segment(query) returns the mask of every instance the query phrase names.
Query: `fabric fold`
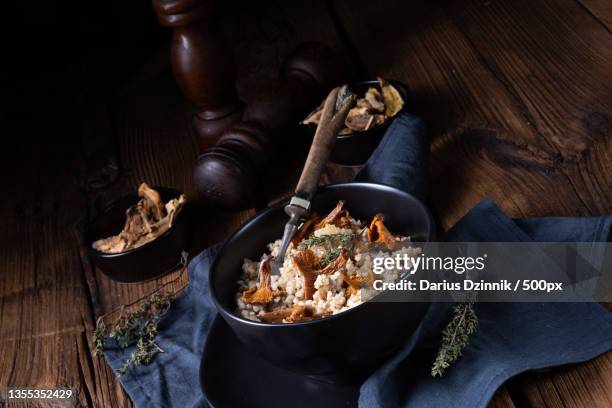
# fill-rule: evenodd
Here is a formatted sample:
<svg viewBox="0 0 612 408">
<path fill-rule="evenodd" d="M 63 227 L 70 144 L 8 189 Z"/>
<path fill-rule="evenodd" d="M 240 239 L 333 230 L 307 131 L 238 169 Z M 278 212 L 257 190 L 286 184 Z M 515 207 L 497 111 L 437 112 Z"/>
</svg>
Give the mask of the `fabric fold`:
<svg viewBox="0 0 612 408">
<path fill-rule="evenodd" d="M 478 303 L 474 306 L 480 322 L 476 332 L 472 335 L 462 357 L 440 378 L 432 378 L 429 371 L 441 338 L 440 332 L 449 318 L 451 305 L 439 303 L 433 305 L 418 330 L 401 351 L 379 369 L 362 385 L 359 402 L 360 407 L 485 407 L 499 387 L 509 378 L 527 371 L 586 361 L 612 348 L 612 315 L 597 303 Z M 594 217 L 577 220 L 573 218 L 541 218 L 516 222 L 507 216 L 489 199 L 485 199 L 468 212 L 442 239 L 446 241 L 483 242 L 530 242 L 534 236 L 546 242 L 564 239 L 574 242 L 578 238 L 600 242 L 606 241 L 610 235 L 612 217 Z M 526 231 L 520 228 L 527 225 Z"/>
</svg>

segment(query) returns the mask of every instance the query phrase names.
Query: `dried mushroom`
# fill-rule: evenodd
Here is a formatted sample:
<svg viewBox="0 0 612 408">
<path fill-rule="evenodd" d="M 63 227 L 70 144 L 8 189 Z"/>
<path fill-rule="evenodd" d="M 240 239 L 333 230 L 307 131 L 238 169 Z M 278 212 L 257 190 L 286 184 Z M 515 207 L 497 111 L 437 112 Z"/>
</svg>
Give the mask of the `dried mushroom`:
<svg viewBox="0 0 612 408">
<path fill-rule="evenodd" d="M 163 202 L 159 193 L 155 190 L 151 188 L 145 183 L 141 183 L 138 189 L 138 193 L 140 197 L 145 200 L 147 205 L 145 206 L 150 212 L 150 216 L 153 220 L 158 221 L 162 219 L 166 215 L 165 206 Z"/>
<path fill-rule="evenodd" d="M 153 240 L 161 235 L 171 228 L 177 216 L 186 202 L 186 197 L 183 195 L 169 201 L 165 204 L 157 191 L 149 187 L 146 183 L 142 183 L 138 189 L 138 194 L 140 199 L 137 203 L 126 210 L 126 220 L 123 230 L 117 235 L 101 239 L 94 242 L 91 246 L 96 250 L 105 253 L 118 253 L 139 247 Z"/>
<path fill-rule="evenodd" d="M 363 98 L 358 99 L 355 107 L 350 110 L 345 121 L 345 126 L 349 129 L 355 131 L 364 131 L 369 129 L 373 126 L 382 124 L 385 120 L 385 117 L 383 113 L 385 110 L 384 98 L 376 88 L 370 87 Z"/>
<path fill-rule="evenodd" d="M 356 131 L 364 131 L 370 129 L 372 126 L 381 124 L 385 121 L 384 115 L 380 114 L 372 114 L 368 107 L 355 107 L 350 110 L 345 120 L 345 126 L 350 129 Z"/>
<path fill-rule="evenodd" d="M 345 201 L 339 201 L 334 209 L 322 220 L 315 225 L 315 230 L 321 229 L 327 225 L 332 224 L 340 228 L 349 228 L 351 225 L 349 212 L 344 207 Z"/>
<path fill-rule="evenodd" d="M 274 258 L 265 254 L 260 261 L 259 270 L 259 285 L 244 291 L 241 297 L 242 301 L 246 303 L 262 305 L 273 302 L 274 298 L 280 296 L 284 296 L 284 291 L 274 291 L 271 287 L 271 263 Z"/>
<path fill-rule="evenodd" d="M 367 234 L 368 240 L 371 242 L 383 244 L 389 247 L 396 243 L 395 237 L 386 227 L 384 224 L 384 214 L 377 214 L 372 221 L 368 229 Z"/>
<path fill-rule="evenodd" d="M 404 100 L 400 92 L 391 84 L 382 78 L 378 78 L 378 87 L 369 87 L 363 97 L 356 99 L 354 107 L 351 108 L 345 120 L 345 126 L 339 133 L 339 135 L 345 135 L 355 132 L 367 131 L 373 127 L 384 123 L 398 114 L 402 109 L 404 105 Z M 320 121 L 323 105 L 322 103 L 302 121 L 302 124 L 313 124 L 317 125 Z"/>
<path fill-rule="evenodd" d="M 303 125 L 312 124 L 318 125 L 320 121 L 322 114 L 324 103 L 326 101 L 324 101 L 307 116 L 302 122 Z"/>
<path fill-rule="evenodd" d="M 385 105 L 385 116 L 389 118 L 394 116 L 402 110 L 404 104 L 404 100 L 398 90 L 392 85 L 382 78 L 378 78 L 381 87 Z"/>
<path fill-rule="evenodd" d="M 367 91 L 364 98 L 370 108 L 374 111 L 381 113 L 385 111 L 385 104 L 383 96 L 379 91 L 375 88 L 370 87 Z"/>
</svg>

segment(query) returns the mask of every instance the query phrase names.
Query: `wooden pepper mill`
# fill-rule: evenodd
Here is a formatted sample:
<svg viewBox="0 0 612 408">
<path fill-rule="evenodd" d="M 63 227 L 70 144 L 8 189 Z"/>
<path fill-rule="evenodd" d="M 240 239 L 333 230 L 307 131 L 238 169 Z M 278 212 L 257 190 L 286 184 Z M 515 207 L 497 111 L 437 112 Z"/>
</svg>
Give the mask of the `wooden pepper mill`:
<svg viewBox="0 0 612 408">
<path fill-rule="evenodd" d="M 173 29 L 171 49 L 171 64 L 175 78 L 184 95 L 199 108 L 194 118 L 194 126 L 199 138 L 200 148 L 203 149 L 215 143 L 220 134 L 241 118 L 243 106 L 237 95 L 235 84 L 235 72 L 231 52 L 216 24 L 213 13 L 214 0 L 153 0 L 153 6 L 162 25 Z"/>
<path fill-rule="evenodd" d="M 215 146 L 205 151 L 200 157 L 195 168 L 194 181 L 199 194 L 208 202 L 225 209 L 238 210 L 252 207 L 254 203 L 254 193 L 264 169 L 283 142 L 287 142 L 293 136 L 285 131 L 296 126 L 300 120 L 322 100 L 337 81 L 336 67 L 333 56 L 330 50 L 318 43 L 306 43 L 298 47 L 285 63 L 281 71 L 280 79 L 265 81 L 261 86 L 256 98 L 246 108 L 242 120 L 223 133 Z"/>
<path fill-rule="evenodd" d="M 174 75 L 181 90 L 199 109 L 193 121 L 198 134 L 201 155 L 195 167 L 194 182 L 200 197 L 205 202 L 225 209 L 238 210 L 252 207 L 254 203 L 253 195 L 263 169 L 277 150 L 282 138 L 292 137 L 282 133 L 295 125 L 324 98 L 327 93 L 337 82 L 340 76 L 331 51 L 319 43 L 302 43 L 287 60 L 281 70 L 280 79 L 269 80 L 258 84 L 258 91 L 252 98 L 253 102 L 245 109 L 236 92 L 234 67 L 230 51 L 216 27 L 213 15 L 214 0 L 153 0 L 153 6 L 162 25 L 173 29 L 171 60 Z"/>
</svg>

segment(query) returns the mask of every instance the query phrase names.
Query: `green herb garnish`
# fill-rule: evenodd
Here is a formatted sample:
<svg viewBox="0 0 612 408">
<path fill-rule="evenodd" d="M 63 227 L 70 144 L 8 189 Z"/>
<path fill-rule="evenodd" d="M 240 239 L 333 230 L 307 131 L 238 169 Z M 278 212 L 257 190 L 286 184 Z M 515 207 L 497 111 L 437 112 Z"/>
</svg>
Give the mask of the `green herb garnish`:
<svg viewBox="0 0 612 408">
<path fill-rule="evenodd" d="M 104 346 L 104 338 L 108 336 L 115 340 L 118 346 L 123 349 L 136 342 L 135 350 L 130 357 L 118 371 L 119 376 L 125 373 L 127 369 L 132 363 L 137 365 L 149 363 L 156 353 L 164 351 L 155 343 L 155 337 L 157 333 L 157 327 L 161 319 L 169 309 L 173 298 L 173 294 L 167 293 L 154 293 L 133 310 L 124 314 L 115 322 L 109 331 L 103 317 L 98 320 L 93 334 L 94 348 L 94 356 L 102 353 Z"/>
<path fill-rule="evenodd" d="M 456 304 L 453 308 L 453 317 L 442 332 L 442 339 L 440 348 L 434 361 L 431 370 L 432 377 L 442 376 L 446 369 L 450 367 L 461 355 L 463 350 L 468 344 L 470 335 L 474 333 L 478 324 L 478 320 L 473 307 L 474 303 L 474 294 L 468 294 L 468 298 L 464 302 Z"/>
<path fill-rule="evenodd" d="M 342 249 L 350 249 L 352 245 L 354 234 L 337 234 L 335 235 L 324 235 L 319 237 L 312 235 L 300 243 L 297 248 L 299 250 L 304 250 L 313 246 L 321 246 L 325 248 L 325 252 L 321 259 L 320 264 L 323 268 L 335 260 L 340 254 Z"/>
<path fill-rule="evenodd" d="M 182 270 L 175 278 L 163 284 L 145 296 L 129 304 L 121 306 L 98 318 L 93 334 L 93 355 L 100 355 L 104 350 L 106 337 L 113 339 L 119 348 L 124 349 L 135 343 L 135 350 L 118 371 L 118 377 L 124 374 L 130 365 L 148 365 L 156 354 L 164 351 L 155 343 L 155 338 L 158 332 L 158 325 L 163 317 L 168 311 L 174 298 L 186 287 L 185 283 L 176 288 L 175 284 L 182 279 L 187 269 L 188 253 L 183 252 L 181 260 Z M 107 325 L 106 318 L 117 313 L 121 314 L 113 323 Z M 175 286 L 175 290 L 165 290 L 170 285 Z"/>
</svg>

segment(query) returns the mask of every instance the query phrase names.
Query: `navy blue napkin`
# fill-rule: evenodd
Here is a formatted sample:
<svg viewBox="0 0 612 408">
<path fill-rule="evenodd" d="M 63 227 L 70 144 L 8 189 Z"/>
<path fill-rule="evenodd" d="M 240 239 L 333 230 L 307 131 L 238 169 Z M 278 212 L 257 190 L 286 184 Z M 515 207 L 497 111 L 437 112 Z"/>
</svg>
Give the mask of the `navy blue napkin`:
<svg viewBox="0 0 612 408">
<path fill-rule="evenodd" d="M 440 339 L 440 332 L 451 316 L 449 304 L 438 303 L 433 305 L 415 334 L 399 353 L 375 372 L 361 387 L 359 403 L 360 407 L 485 407 L 501 384 L 514 375 L 530 370 L 586 361 L 612 348 L 612 315 L 597 303 L 481 303 L 474 306 L 479 320 L 479 325 L 460 359 L 440 378 L 432 378 L 429 373 Z M 445 236 L 445 240 L 473 242 L 480 241 L 507 242 L 511 241 L 530 242 L 536 237 L 547 242 L 594 242 L 607 241 L 611 232 L 612 217 L 572 218 L 545 218 L 512 221 L 489 199 L 485 199 L 460 220 Z"/>
<path fill-rule="evenodd" d="M 415 333 L 398 353 L 375 372 L 361 387 L 359 403 L 360 407 L 485 407 L 497 388 L 507 379 L 526 370 L 537 369 L 588 360 L 612 348 L 612 315 L 596 303 L 489 303 L 475 305 L 480 323 L 463 355 L 441 378 L 431 378 L 429 370 L 439 343 L 442 328 L 448 322 L 450 311 L 448 304 L 434 304 Z M 191 261 L 189 267 L 190 284 L 161 323 L 157 342 L 165 352 L 158 354 L 148 366 L 131 367 L 121 378 L 121 384 L 138 407 L 199 407 L 205 405 L 198 378 L 199 364 L 206 335 L 216 314 L 208 292 L 208 270 L 218 247 L 213 247 L 204 251 Z M 486 199 L 474 208 L 445 235 L 446 240 L 471 241 L 606 241 L 610 236 L 612 217 L 574 218 L 550 218 L 511 220 L 490 200 Z M 421 199 L 425 198 L 429 136 L 421 120 L 409 114 L 402 114 L 392 124 L 371 158 L 355 179 L 388 184 L 411 193 Z M 104 356 L 116 372 L 134 349 L 119 350 L 110 339 Z"/>
<path fill-rule="evenodd" d="M 215 246 L 204 251 L 191 260 L 188 267 L 189 285 L 174 303 L 158 327 L 157 343 L 164 352 L 156 355 L 149 365 L 130 366 L 120 380 L 123 387 L 137 407 L 173 407 L 184 408 L 208 406 L 202 393 L 199 381 L 199 367 L 205 340 L 217 312 L 210 296 L 208 285 L 208 270 L 219 247 Z M 134 350 L 133 346 L 121 350 L 112 339 L 107 339 L 105 345 L 105 357 L 112 369 L 117 372 Z"/>
</svg>

